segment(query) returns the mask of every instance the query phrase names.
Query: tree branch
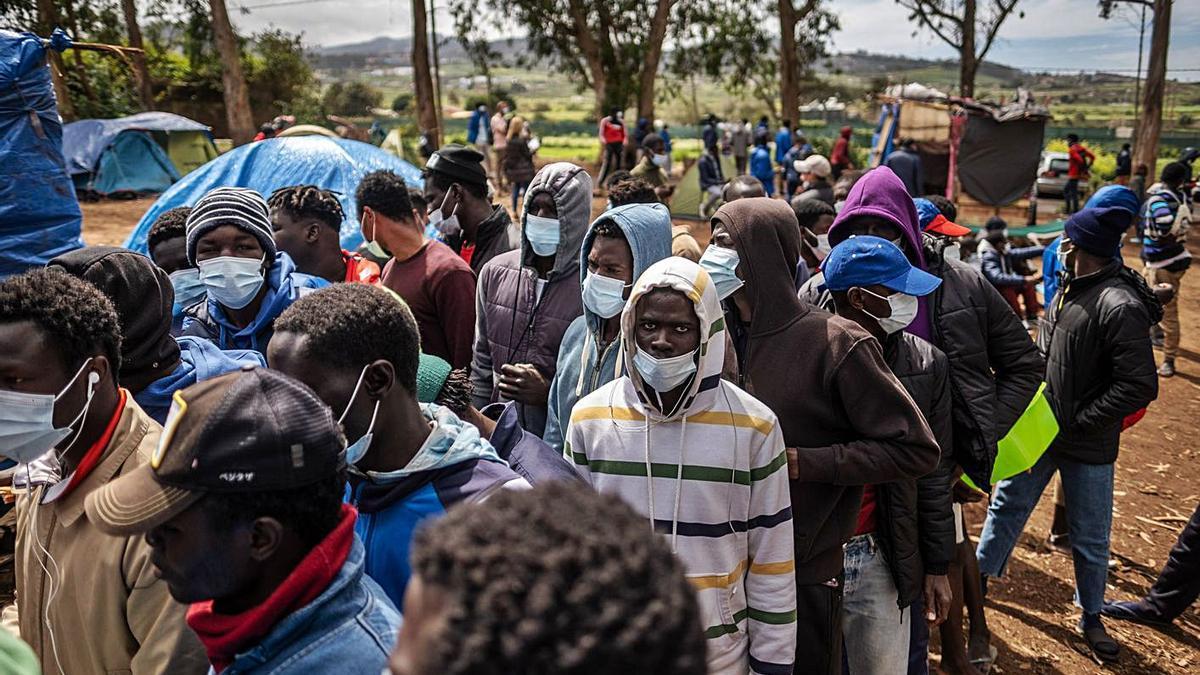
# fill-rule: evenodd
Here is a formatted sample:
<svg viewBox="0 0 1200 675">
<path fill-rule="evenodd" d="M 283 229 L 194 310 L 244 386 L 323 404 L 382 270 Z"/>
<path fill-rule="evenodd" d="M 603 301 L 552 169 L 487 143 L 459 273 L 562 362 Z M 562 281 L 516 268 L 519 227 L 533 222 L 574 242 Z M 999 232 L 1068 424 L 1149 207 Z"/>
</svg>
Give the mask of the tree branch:
<svg viewBox="0 0 1200 675">
<path fill-rule="evenodd" d="M 961 49 L 962 33 L 965 29 L 961 18 L 945 12 L 933 5 L 927 0 L 897 0 L 898 4 L 912 12 L 914 16 L 918 18 L 919 22 L 954 49 Z M 959 30 L 959 40 L 955 40 L 945 34 L 938 23 L 933 22 L 932 15 L 948 21 Z"/>
<path fill-rule="evenodd" d="M 1013 10 L 1019 0 L 1010 0 L 1007 4 L 1002 0 L 996 0 L 996 14 L 992 17 L 991 24 L 988 28 L 983 46 L 975 60 L 982 61 L 991 47 L 1000 27 L 1008 16 Z"/>
</svg>

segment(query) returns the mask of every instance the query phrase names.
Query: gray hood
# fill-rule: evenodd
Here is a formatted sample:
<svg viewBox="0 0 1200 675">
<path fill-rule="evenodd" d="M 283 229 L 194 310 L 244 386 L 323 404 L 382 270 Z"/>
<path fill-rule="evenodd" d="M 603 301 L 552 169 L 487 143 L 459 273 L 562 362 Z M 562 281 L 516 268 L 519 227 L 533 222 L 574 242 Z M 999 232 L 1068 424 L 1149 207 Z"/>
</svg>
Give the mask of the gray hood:
<svg viewBox="0 0 1200 675">
<path fill-rule="evenodd" d="M 526 193 L 521 215 L 521 240 L 522 264 L 529 266 L 534 256 L 524 231 L 528 206 L 539 193 L 548 191 L 554 199 L 561 228 L 561 234 L 552 270 L 548 276 L 548 280 L 577 275 L 581 245 L 591 220 L 592 179 L 585 169 L 569 162 L 558 162 L 544 166 L 534 177 Z"/>
</svg>

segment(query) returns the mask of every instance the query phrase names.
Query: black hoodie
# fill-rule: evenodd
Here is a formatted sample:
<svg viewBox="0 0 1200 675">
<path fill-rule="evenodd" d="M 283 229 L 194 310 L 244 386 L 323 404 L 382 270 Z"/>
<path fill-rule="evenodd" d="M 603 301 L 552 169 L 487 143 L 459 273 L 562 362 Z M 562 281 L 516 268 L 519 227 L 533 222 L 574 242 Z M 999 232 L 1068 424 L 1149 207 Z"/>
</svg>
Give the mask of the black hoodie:
<svg viewBox="0 0 1200 675">
<path fill-rule="evenodd" d="M 766 198 L 747 198 L 724 205 L 713 218 L 713 226 L 725 225 L 741 260 L 738 270 L 753 312 L 750 324 L 739 323 L 731 310 L 728 323 L 742 335 L 735 342 L 742 374 L 742 386 L 770 407 L 779 419 L 787 446 L 796 449 L 800 479 L 791 481 L 797 584 L 817 584 L 838 576 L 843 568 L 842 545 L 852 538 L 861 504 L 863 485 L 920 477 L 934 468 L 939 458 L 939 448 L 920 410 L 885 363 L 878 341 L 857 324 L 801 302 L 794 293 L 794 270 L 799 259 L 800 231 L 795 215 L 785 202 Z"/>
</svg>

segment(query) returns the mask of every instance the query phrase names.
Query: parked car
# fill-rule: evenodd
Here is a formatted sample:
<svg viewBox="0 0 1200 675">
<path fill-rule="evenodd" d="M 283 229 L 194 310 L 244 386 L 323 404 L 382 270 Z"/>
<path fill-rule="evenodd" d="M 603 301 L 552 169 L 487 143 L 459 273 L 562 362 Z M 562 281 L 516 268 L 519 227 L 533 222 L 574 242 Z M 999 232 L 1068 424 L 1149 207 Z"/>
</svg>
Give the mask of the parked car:
<svg viewBox="0 0 1200 675">
<path fill-rule="evenodd" d="M 1062 197 L 1066 183 L 1068 179 L 1069 157 L 1068 153 L 1062 152 L 1042 152 L 1035 188 L 1036 197 Z M 1085 199 L 1088 192 L 1088 186 L 1086 181 L 1081 181 L 1079 186 L 1081 202 Z"/>
</svg>

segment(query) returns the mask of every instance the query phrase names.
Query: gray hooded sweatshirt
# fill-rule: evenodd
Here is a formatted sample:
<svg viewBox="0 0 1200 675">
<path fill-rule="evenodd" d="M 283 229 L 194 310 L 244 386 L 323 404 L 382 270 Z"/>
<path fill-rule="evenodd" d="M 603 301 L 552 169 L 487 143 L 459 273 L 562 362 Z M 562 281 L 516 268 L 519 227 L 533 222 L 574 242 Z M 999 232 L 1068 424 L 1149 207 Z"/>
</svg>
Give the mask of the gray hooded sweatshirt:
<svg viewBox="0 0 1200 675">
<path fill-rule="evenodd" d="M 527 191 L 521 221 L 521 248 L 501 254 L 484 266 L 479 276 L 476 298 L 476 333 L 472 366 L 473 404 L 479 408 L 502 399 L 498 387 L 500 369 L 505 364 L 529 363 L 534 365 L 548 381 L 554 379 L 559 348 L 569 325 L 583 313 L 579 280 L 579 251 L 590 220 L 592 180 L 584 168 L 565 162 L 546 165 L 535 176 Z M 539 280 L 532 263 L 535 257 L 524 230 L 528 206 L 542 191 L 551 194 L 556 206 L 561 232 L 553 267 L 545 280 Z M 519 421 L 525 430 L 540 436 L 545 428 L 546 406 L 518 405 Z"/>
</svg>

